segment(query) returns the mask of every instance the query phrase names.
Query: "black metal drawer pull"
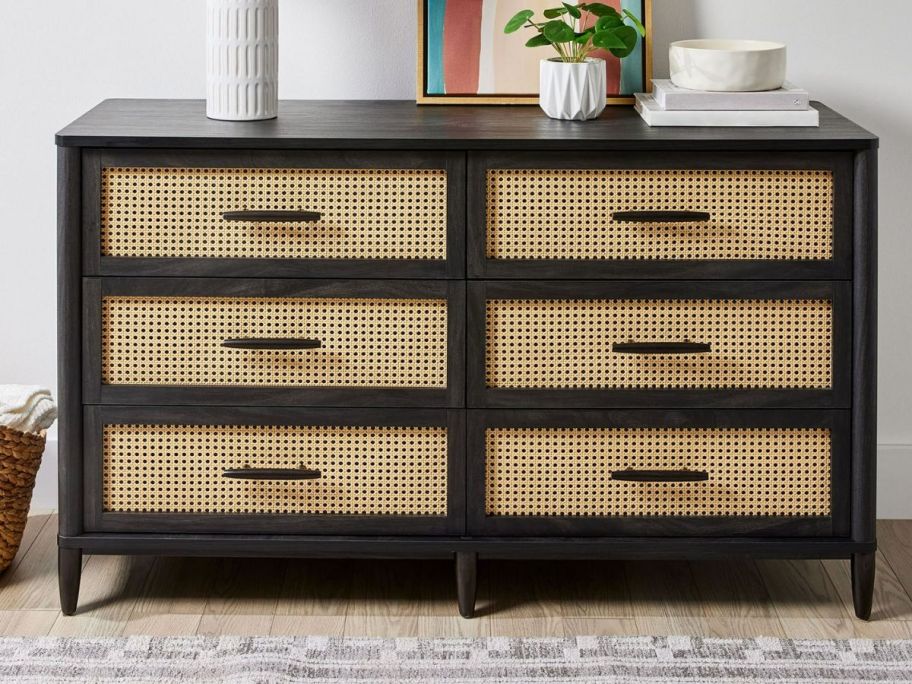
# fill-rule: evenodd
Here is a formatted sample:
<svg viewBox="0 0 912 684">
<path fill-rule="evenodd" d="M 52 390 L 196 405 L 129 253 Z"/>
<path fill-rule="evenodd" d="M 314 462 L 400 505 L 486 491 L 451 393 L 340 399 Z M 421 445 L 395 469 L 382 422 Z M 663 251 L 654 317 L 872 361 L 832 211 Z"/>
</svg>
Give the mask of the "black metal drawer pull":
<svg viewBox="0 0 912 684">
<path fill-rule="evenodd" d="M 322 218 L 322 214 L 318 212 L 299 210 L 242 210 L 240 211 L 230 211 L 222 213 L 222 218 L 227 221 L 268 222 L 278 223 L 283 222 L 319 222 Z"/>
<path fill-rule="evenodd" d="M 272 338 L 241 338 L 224 340 L 221 346 L 227 348 L 245 350 L 302 350 L 317 349 L 323 345 L 320 340 L 314 339 Z"/>
<path fill-rule="evenodd" d="M 610 477 L 614 480 L 629 482 L 696 482 L 707 481 L 709 477 L 707 472 L 701 471 L 679 470 L 636 470 L 631 469 L 620 471 L 612 472 Z"/>
<path fill-rule="evenodd" d="M 616 353 L 625 354 L 660 355 L 661 354 L 688 354 L 707 353 L 711 352 L 711 345 L 708 343 L 697 343 L 684 341 L 677 343 L 640 343 L 636 342 L 616 343 L 612 344 L 612 351 Z"/>
<path fill-rule="evenodd" d="M 306 468 L 292 469 L 268 468 L 259 469 L 253 468 L 243 468 L 241 469 L 231 469 L 223 471 L 223 476 L 227 478 L 249 480 L 312 480 L 319 479 L 322 475 L 321 471 Z"/>
<path fill-rule="evenodd" d="M 650 223 L 679 223 L 706 222 L 710 221 L 712 217 L 710 213 L 706 212 L 692 211 L 627 211 L 613 212 L 612 219 L 619 222 Z"/>
</svg>

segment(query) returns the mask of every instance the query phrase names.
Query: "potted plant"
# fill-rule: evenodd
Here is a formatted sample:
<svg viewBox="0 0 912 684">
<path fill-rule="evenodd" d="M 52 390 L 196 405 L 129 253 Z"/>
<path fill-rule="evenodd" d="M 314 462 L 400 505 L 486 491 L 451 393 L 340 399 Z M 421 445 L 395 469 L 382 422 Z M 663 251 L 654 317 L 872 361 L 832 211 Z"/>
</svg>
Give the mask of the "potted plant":
<svg viewBox="0 0 912 684">
<path fill-rule="evenodd" d="M 632 53 L 640 37 L 646 35 L 645 29 L 639 18 L 626 9 L 621 12 L 603 3 L 580 3 L 575 5 L 563 3 L 561 7 L 544 10 L 544 21 L 533 21 L 535 11 L 526 9 L 519 12 L 506 24 L 504 31 L 509 34 L 524 28 L 531 28 L 537 33 L 525 43 L 527 47 L 553 46 L 559 57 L 542 60 L 540 68 L 540 105 L 548 116 L 558 119 L 583 120 L 596 118 L 606 107 L 606 69 L 604 60 L 590 57 L 595 50 L 604 49 L 622 60 Z"/>
</svg>

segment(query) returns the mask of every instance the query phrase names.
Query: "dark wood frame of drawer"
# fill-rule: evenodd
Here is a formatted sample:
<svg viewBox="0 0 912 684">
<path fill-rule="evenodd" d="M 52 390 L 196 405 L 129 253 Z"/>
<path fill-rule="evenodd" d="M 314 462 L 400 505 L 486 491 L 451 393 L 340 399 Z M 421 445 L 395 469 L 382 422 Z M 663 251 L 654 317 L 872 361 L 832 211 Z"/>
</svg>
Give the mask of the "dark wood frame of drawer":
<svg viewBox="0 0 912 684">
<path fill-rule="evenodd" d="M 281 277 L 352 278 L 463 278 L 465 273 L 465 156 L 462 152 L 292 151 L 269 150 L 240 152 L 231 151 L 142 150 L 85 150 L 82 163 L 83 186 L 82 223 L 85 236 L 83 242 L 83 274 L 95 276 Z M 445 169 L 447 174 L 447 260 L 347 259 L 220 258 L 184 257 L 106 257 L 101 255 L 101 169 L 110 166 L 162 167 L 265 168 L 384 168 Z"/>
<path fill-rule="evenodd" d="M 467 422 L 467 504 L 468 534 L 482 536 L 552 536 L 575 537 L 605 536 L 708 537 L 726 536 L 787 537 L 848 537 L 850 533 L 851 436 L 849 411 L 806 411 L 802 410 L 722 411 L 711 410 L 683 411 L 660 411 L 476 410 L 469 410 Z M 831 517 L 786 517 L 702 516 L 686 517 L 618 516 L 588 517 L 554 516 L 486 516 L 485 511 L 485 429 L 496 427 L 534 428 L 539 427 L 599 428 L 606 427 L 743 427 L 774 428 L 823 427 L 832 429 L 831 473 Z"/>
<path fill-rule="evenodd" d="M 94 406 L 84 408 L 84 435 L 85 531 L 90 532 L 111 532 L 253 534 L 463 535 L 465 527 L 465 412 L 461 410 L 417 409 L 356 409 L 348 410 L 275 408 L 149 407 Z M 136 513 L 112 513 L 102 511 L 102 430 L 104 425 L 124 423 L 233 425 L 238 424 L 264 425 L 395 426 L 438 426 L 447 428 L 448 452 L 448 516 L 257 514 Z"/>
<path fill-rule="evenodd" d="M 708 152 L 695 155 L 691 152 L 575 153 L 571 155 L 542 152 L 476 152 L 469 155 L 468 164 L 467 262 L 469 278 L 615 279 L 673 279 L 677 278 L 728 279 L 847 279 L 852 277 L 853 209 L 853 158 L 851 154 L 831 152 L 743 153 Z M 831 170 L 834 177 L 834 198 L 833 257 L 832 261 L 784 260 L 496 260 L 486 258 L 486 172 L 488 168 L 613 169 L 720 169 Z"/>
<path fill-rule="evenodd" d="M 852 304 L 850 284 L 842 281 L 824 282 L 745 282 L 680 281 L 658 282 L 607 281 L 603 282 L 559 281 L 471 281 L 468 285 L 467 405 L 471 408 L 816 408 L 824 409 L 847 408 L 851 405 L 851 374 Z M 831 389 L 493 389 L 486 387 L 486 300 L 493 299 L 700 299 L 773 299 L 828 298 L 833 301 L 833 342 L 832 355 L 833 385 Z"/>
<path fill-rule="evenodd" d="M 461 281 L 354 280 L 350 281 L 147 278 L 85 278 L 83 282 L 83 398 L 84 404 L 174 405 L 318 406 L 458 408 L 464 406 L 465 370 L 465 284 Z M 157 386 L 151 385 L 102 385 L 101 380 L 101 301 L 106 295 L 149 296 L 307 297 L 444 298 L 448 299 L 448 383 L 445 389 L 402 388 L 262 387 Z"/>
</svg>

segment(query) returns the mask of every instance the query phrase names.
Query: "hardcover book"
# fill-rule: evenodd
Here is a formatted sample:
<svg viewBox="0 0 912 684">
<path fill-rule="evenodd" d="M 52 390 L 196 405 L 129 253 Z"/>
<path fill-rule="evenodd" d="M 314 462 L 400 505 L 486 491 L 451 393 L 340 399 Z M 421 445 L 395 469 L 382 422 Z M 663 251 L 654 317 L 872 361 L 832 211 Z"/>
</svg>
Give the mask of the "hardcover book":
<svg viewBox="0 0 912 684">
<path fill-rule="evenodd" d="M 803 111 L 809 108 L 810 97 L 808 92 L 789 83 L 777 90 L 758 92 L 717 92 L 690 90 L 676 86 L 670 79 L 653 79 L 653 95 L 659 107 L 666 110 L 723 111 L 751 110 L 762 111 Z"/>
<path fill-rule="evenodd" d="M 700 111 L 666 110 L 661 108 L 651 94 L 636 94 L 636 109 L 649 126 L 668 126 L 765 127 L 819 127 L 819 113 L 814 107 L 801 111 L 760 111 L 752 110 L 730 111 Z"/>
</svg>

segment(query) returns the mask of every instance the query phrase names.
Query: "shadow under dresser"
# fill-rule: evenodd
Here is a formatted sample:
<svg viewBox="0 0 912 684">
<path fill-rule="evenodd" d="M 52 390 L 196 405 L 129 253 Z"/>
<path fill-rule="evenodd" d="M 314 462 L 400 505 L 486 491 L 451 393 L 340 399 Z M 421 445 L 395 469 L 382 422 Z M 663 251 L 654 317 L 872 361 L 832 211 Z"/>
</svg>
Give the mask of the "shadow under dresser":
<svg viewBox="0 0 912 684">
<path fill-rule="evenodd" d="M 59 574 L 62 610 L 76 612 L 83 553 L 276 557 L 454 558 L 459 613 L 473 616 L 478 558 L 717 559 L 731 557 L 851 559 L 856 614 L 865 620 L 871 613 L 875 550 L 877 138 L 821 104 L 819 129 L 649 129 L 631 109 L 610 109 L 586 124 L 548 120 L 536 107 L 418 107 L 408 102 L 285 102 L 275 122 L 229 123 L 207 120 L 201 101 L 108 100 L 58 133 L 59 257 L 60 489 Z"/>
</svg>

